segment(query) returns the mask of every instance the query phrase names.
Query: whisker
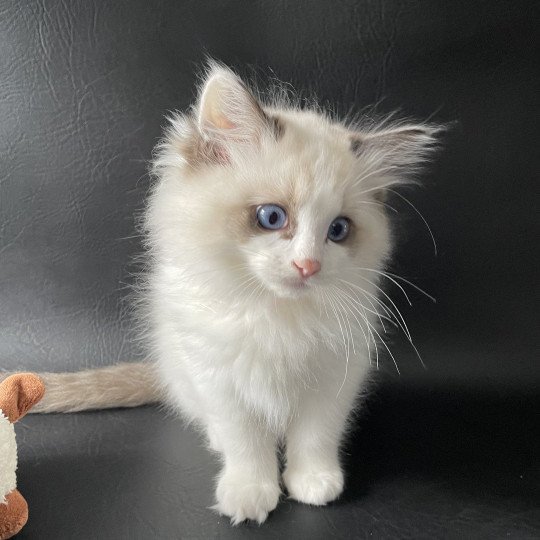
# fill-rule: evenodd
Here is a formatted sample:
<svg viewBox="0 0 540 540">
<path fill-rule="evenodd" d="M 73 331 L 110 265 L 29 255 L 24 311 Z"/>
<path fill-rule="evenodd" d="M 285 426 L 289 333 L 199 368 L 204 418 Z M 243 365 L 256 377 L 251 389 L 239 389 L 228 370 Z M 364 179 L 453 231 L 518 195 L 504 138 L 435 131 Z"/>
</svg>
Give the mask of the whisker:
<svg viewBox="0 0 540 540">
<path fill-rule="evenodd" d="M 397 364 L 396 360 L 389 348 L 375 328 L 373 326 L 373 330 L 377 335 L 381 341 L 381 342 L 391 357 L 394 363 L 397 372 L 400 376 L 400 371 Z"/>
<path fill-rule="evenodd" d="M 237 294 L 240 295 L 242 291 L 243 293 L 244 287 L 245 285 L 250 283 L 256 280 L 256 276 L 250 276 L 234 289 L 229 293 L 232 297 L 242 286 L 242 290 Z"/>
<path fill-rule="evenodd" d="M 374 272 L 385 277 L 391 281 L 401 290 L 410 306 L 412 306 L 412 303 L 409 297 L 402 286 L 395 281 L 394 279 L 383 272 L 379 270 L 366 268 L 362 267 L 356 267 L 356 270 L 361 270 Z"/>
<path fill-rule="evenodd" d="M 363 291 L 360 291 L 365 297 L 370 304 L 374 310 L 371 310 L 365 306 L 361 302 L 356 295 L 355 291 L 351 288 L 345 280 L 340 279 L 340 281 L 344 283 L 352 294 L 356 297 L 353 298 L 347 293 L 341 289 L 342 293 L 349 297 L 351 301 L 358 303 L 364 309 L 371 313 L 375 314 L 378 318 L 385 333 L 386 333 L 386 329 L 383 320 L 383 318 L 392 324 L 395 325 L 394 321 L 384 315 L 381 315 L 376 309 L 374 305 Z"/>
<path fill-rule="evenodd" d="M 394 325 L 399 327 L 405 334 L 408 340 L 423 368 L 427 369 L 425 364 L 417 348 L 414 343 L 401 313 L 395 304 L 387 294 L 377 285 L 366 278 L 358 276 L 380 290 L 383 295 L 390 301 L 399 315 L 400 319 L 398 319 L 396 314 L 389 308 L 384 303 L 381 299 L 365 290 L 358 285 L 342 279 L 339 279 L 353 292 L 352 288 L 356 289 L 368 299 L 367 294 L 374 299 L 387 313 L 391 313 L 397 322 L 389 321 Z M 400 279 L 417 289 L 434 301 L 436 300 L 414 284 L 409 282 L 404 278 L 396 274 L 389 272 L 382 272 L 376 269 L 360 268 L 353 268 L 357 270 L 362 270 L 371 271 L 381 275 L 392 281 L 396 285 L 403 291 L 402 287 L 393 279 L 390 276 Z M 392 357 L 398 373 L 399 371 L 395 358 Z M 385 342 L 382 342 L 390 354 L 391 354 Z M 376 312 L 374 305 L 370 302 L 370 303 Z M 380 334 L 376 332 L 380 339 Z M 353 298 L 349 297 L 350 301 Z M 365 306 L 362 307 L 366 310 Z"/>
<path fill-rule="evenodd" d="M 357 195 L 361 195 L 375 191 L 378 191 L 382 189 L 388 189 L 387 186 L 394 186 L 395 184 L 395 182 L 389 182 L 380 186 L 375 187 L 364 190 L 358 193 L 357 194 Z"/>
<path fill-rule="evenodd" d="M 437 256 L 437 247 L 435 239 L 432 231 L 427 221 L 421 213 L 414 204 L 410 202 L 407 198 L 398 192 L 390 188 L 386 188 L 386 190 L 391 192 L 399 197 L 412 207 L 414 211 L 418 214 L 426 226 L 431 237 L 434 249 L 434 255 Z"/>
<path fill-rule="evenodd" d="M 398 275 L 390 272 L 386 270 L 386 274 L 387 274 L 406 283 L 414 288 L 419 292 L 423 294 L 433 302 L 435 303 L 437 302 L 436 298 L 431 295 L 425 291 L 417 285 Z"/>
<path fill-rule="evenodd" d="M 392 206 L 387 203 L 375 201 L 360 200 L 362 201 L 357 201 L 359 205 L 360 204 L 370 204 L 383 207 L 387 207 L 391 210 L 396 213 L 398 213 L 398 210 Z"/>
<path fill-rule="evenodd" d="M 353 305 L 351 310 L 351 307 L 347 305 L 346 298 L 344 297 L 341 299 L 344 301 L 345 305 L 349 311 L 356 321 L 362 333 L 367 346 L 368 356 L 371 362 L 370 346 L 368 338 L 363 328 L 361 323 L 356 316 L 353 310 L 357 311 L 360 316 L 365 318 L 365 314 L 360 313 L 360 311 Z M 344 292 L 340 288 L 336 286 L 338 294 Z M 359 305 L 363 307 L 362 304 Z"/>
<path fill-rule="evenodd" d="M 347 339 L 347 349 L 345 370 L 344 377 L 339 389 L 336 395 L 336 399 L 339 396 L 344 386 L 347 379 L 348 374 L 349 358 L 350 354 L 348 337 Z M 349 330 L 352 342 L 353 354 L 356 355 L 353 336 L 352 331 L 349 320 L 345 311 L 344 310 L 343 316 L 349 326 Z M 337 296 L 333 297 L 337 303 L 343 307 L 343 306 Z"/>
<path fill-rule="evenodd" d="M 383 289 L 368 279 L 364 277 L 359 275 L 358 277 L 363 280 L 369 283 L 376 288 L 387 298 L 394 308 L 399 316 L 399 318 L 401 321 L 400 326 L 409 340 L 411 342 L 411 336 L 402 314 L 393 301 Z M 395 321 L 398 321 L 397 317 Z"/>
<path fill-rule="evenodd" d="M 368 349 L 368 354 L 370 358 L 371 363 L 371 354 L 369 342 L 370 340 L 374 343 L 376 358 L 376 365 L 378 370 L 379 362 L 379 357 L 377 343 L 373 334 L 371 330 L 370 325 L 364 307 L 361 303 L 360 305 L 362 308 L 363 313 L 360 312 L 357 307 L 352 304 L 352 308 L 359 314 L 366 324 L 367 329 L 369 337 L 369 341 L 367 338 L 360 323 L 359 324 L 361 330 L 364 335 Z"/>
<path fill-rule="evenodd" d="M 348 371 L 348 363 L 349 359 L 348 348 L 346 344 L 345 334 L 342 327 L 341 322 L 337 313 L 335 306 L 330 297 L 331 296 L 327 296 L 328 299 L 332 309 L 335 315 L 342 335 L 344 347 L 346 354 L 345 378 L 346 379 Z M 338 396 L 340 391 L 342 387 L 341 387 L 336 397 Z"/>
<path fill-rule="evenodd" d="M 343 313 L 346 319 L 350 333 L 351 337 L 353 354 L 356 355 L 354 340 L 352 332 L 352 330 L 349 319 L 345 311 Z M 334 297 L 336 301 L 343 308 L 342 298 L 340 298 L 339 293 L 341 292 L 339 288 L 335 286 L 334 287 L 335 293 L 335 297 Z"/>
</svg>

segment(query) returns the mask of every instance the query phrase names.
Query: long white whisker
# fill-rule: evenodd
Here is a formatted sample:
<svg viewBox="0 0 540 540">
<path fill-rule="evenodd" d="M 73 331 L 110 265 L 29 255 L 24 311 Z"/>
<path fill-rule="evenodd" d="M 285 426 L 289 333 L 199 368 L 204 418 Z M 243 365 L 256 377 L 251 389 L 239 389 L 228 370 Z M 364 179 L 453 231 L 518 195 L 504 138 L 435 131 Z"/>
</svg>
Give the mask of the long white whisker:
<svg viewBox="0 0 540 540">
<path fill-rule="evenodd" d="M 370 296 L 384 309 L 392 314 L 396 320 L 397 324 L 403 331 L 407 337 L 409 342 L 413 349 L 423 368 L 426 369 L 426 366 L 417 348 L 414 344 L 410 333 L 405 325 L 404 319 L 397 307 L 392 301 L 388 295 L 374 283 L 360 276 L 363 279 L 367 281 L 378 288 L 390 301 L 396 310 L 399 314 L 401 321 L 397 318 L 396 314 L 392 311 L 378 298 L 367 291 L 366 291 L 359 286 L 345 280 L 339 279 L 350 288 L 353 287 L 358 290 L 369 300 L 366 295 Z M 391 279 L 385 272 L 381 272 L 377 270 L 364 268 L 362 269 L 365 270 L 372 271 L 384 275 L 387 279 Z M 396 368 L 399 372 L 395 358 L 392 357 L 396 366 Z M 394 277 L 404 279 L 399 276 L 395 274 L 392 274 Z M 384 342 L 385 346 L 390 354 L 391 354 L 388 348 Z M 409 283 L 410 285 L 414 286 L 414 284 Z M 380 334 L 376 333 L 380 338 Z M 389 321 L 394 324 L 394 321 Z"/>
<path fill-rule="evenodd" d="M 365 313 L 361 314 L 357 307 L 353 305 L 347 305 L 346 297 L 341 297 L 349 311 L 356 321 L 363 335 L 367 348 L 368 356 L 371 365 L 371 358 L 370 345 L 368 337 L 365 332 L 361 323 L 354 312 L 355 310 L 359 314 L 361 318 L 366 319 Z M 342 289 L 337 289 L 342 293 L 343 293 Z M 362 304 L 359 305 L 363 307 Z"/>
<path fill-rule="evenodd" d="M 343 299 L 340 297 L 340 293 L 342 293 L 341 289 L 337 286 L 333 286 L 333 288 L 335 292 L 335 299 L 343 309 L 345 307 L 344 306 L 342 302 Z M 346 311 L 344 311 L 344 315 L 346 319 L 350 333 L 351 337 L 353 354 L 356 354 L 355 346 L 354 341 L 352 330 L 350 323 L 350 321 L 346 313 Z"/>
<path fill-rule="evenodd" d="M 367 315 L 366 315 L 364 306 L 361 303 L 360 305 L 362 309 L 362 314 L 358 309 L 353 303 L 352 308 L 359 314 L 366 324 L 368 334 L 370 338 L 374 345 L 376 358 L 376 366 L 378 370 L 379 364 L 379 356 L 377 342 L 375 338 L 371 329 L 372 325 L 370 325 Z M 369 340 L 367 341 L 368 349 L 368 354 L 370 354 Z M 371 354 L 370 357 L 371 359 Z"/>
<path fill-rule="evenodd" d="M 350 292 L 350 293 L 354 295 L 354 298 L 349 294 L 341 289 L 342 293 L 349 297 L 351 301 L 358 303 L 364 309 L 374 314 L 378 317 L 382 327 L 386 334 L 386 329 L 383 320 L 383 318 L 395 326 L 395 322 L 386 316 L 379 313 L 376 309 L 374 305 L 369 298 L 363 291 L 359 291 L 366 299 L 370 304 L 373 310 L 370 309 L 363 305 L 359 298 L 357 296 L 355 291 L 349 286 L 347 281 L 340 279 L 341 282 L 344 283 Z"/>
<path fill-rule="evenodd" d="M 263 288 L 264 290 L 264 286 L 263 284 L 259 282 L 259 284 L 254 288 L 246 299 L 245 301 L 247 304 L 255 292 L 258 292 L 260 288 Z"/>
<path fill-rule="evenodd" d="M 401 290 L 410 306 L 412 306 L 412 303 L 409 297 L 402 286 L 396 282 L 393 278 L 387 275 L 383 272 L 379 270 L 361 267 L 356 267 L 356 270 L 362 270 L 374 272 L 385 277 L 391 281 Z"/>
<path fill-rule="evenodd" d="M 437 256 L 437 247 L 435 239 L 432 231 L 427 221 L 421 213 L 416 207 L 413 203 L 411 203 L 408 199 L 398 192 L 390 188 L 386 188 L 386 190 L 391 192 L 399 197 L 412 207 L 414 211 L 418 214 L 426 226 L 428 230 L 432 240 L 434 248 L 434 255 Z"/>
<path fill-rule="evenodd" d="M 380 335 L 376 329 L 377 328 L 372 327 L 374 332 L 375 332 L 388 352 L 390 355 L 394 363 L 397 372 L 400 376 L 400 371 L 397 364 L 396 360 L 389 348 Z"/>
<path fill-rule="evenodd" d="M 347 377 L 348 369 L 349 354 L 349 350 L 347 345 L 346 343 L 345 334 L 342 327 L 341 322 L 337 313 L 336 309 L 332 300 L 330 297 L 330 293 L 328 291 L 328 299 L 332 309 L 333 310 L 341 332 L 343 338 L 343 342 L 345 350 L 346 356 L 345 374 L 345 378 Z M 339 396 L 339 391 L 342 389 L 340 388 L 336 397 Z"/>
<path fill-rule="evenodd" d="M 344 377 L 336 396 L 338 398 L 345 384 L 348 374 L 349 354 L 348 350 L 346 360 L 346 365 Z M 356 356 L 353 333 L 352 330 L 349 319 L 345 310 L 343 312 L 343 316 L 349 326 L 349 330 L 352 342 L 353 354 Z M 335 300 L 343 308 L 343 306 L 336 293 Z"/>
<path fill-rule="evenodd" d="M 358 277 L 363 280 L 369 283 L 373 286 L 377 288 L 389 301 L 392 305 L 398 314 L 401 321 L 400 325 L 403 330 L 409 341 L 411 341 L 411 336 L 407 326 L 405 322 L 404 318 L 394 302 L 383 289 L 368 279 L 364 277 L 359 275 Z"/>
<path fill-rule="evenodd" d="M 386 319 L 393 322 L 391 318 L 392 317 L 396 318 L 396 316 L 392 310 L 379 298 L 375 295 L 357 285 L 347 281 L 346 282 L 350 286 L 355 287 L 358 291 L 367 296 L 377 303 L 383 309 L 385 314 L 388 315 Z"/>
<path fill-rule="evenodd" d="M 339 316 L 339 312 L 338 308 L 334 302 L 336 297 L 328 291 L 328 295 L 329 295 L 328 299 L 330 302 L 330 304 L 333 308 L 340 327 L 343 338 L 343 346 L 345 347 L 345 351 L 347 359 L 347 364 L 349 357 L 349 335 L 345 334 L 348 328 L 346 326 L 344 334 L 343 329 L 341 326 L 341 317 Z M 343 321 L 343 325 L 345 325 L 345 321 Z"/>
<path fill-rule="evenodd" d="M 412 340 L 411 339 L 410 343 L 415 353 L 421 364 L 424 369 L 428 369 L 427 368 L 418 350 L 414 344 Z"/>
<path fill-rule="evenodd" d="M 252 275 L 245 280 L 236 287 L 228 294 L 233 295 L 239 290 L 237 289 L 239 289 L 244 286 L 244 285 L 256 280 L 258 278 L 257 277 Z"/>
<path fill-rule="evenodd" d="M 389 275 L 406 283 L 414 288 L 419 292 L 423 294 L 428 298 L 435 303 L 437 302 L 436 298 L 432 296 L 417 285 L 398 275 L 388 271 L 384 272 Z"/>
<path fill-rule="evenodd" d="M 369 204 L 383 207 L 387 207 L 391 210 L 396 213 L 398 213 L 398 210 L 392 206 L 387 203 L 375 201 L 360 200 L 362 201 L 356 201 L 360 204 Z"/>
<path fill-rule="evenodd" d="M 395 182 L 389 182 L 380 186 L 375 187 L 364 190 L 356 194 L 357 195 L 362 195 L 370 192 L 377 191 L 387 188 L 387 186 L 391 186 L 395 185 Z"/>
</svg>

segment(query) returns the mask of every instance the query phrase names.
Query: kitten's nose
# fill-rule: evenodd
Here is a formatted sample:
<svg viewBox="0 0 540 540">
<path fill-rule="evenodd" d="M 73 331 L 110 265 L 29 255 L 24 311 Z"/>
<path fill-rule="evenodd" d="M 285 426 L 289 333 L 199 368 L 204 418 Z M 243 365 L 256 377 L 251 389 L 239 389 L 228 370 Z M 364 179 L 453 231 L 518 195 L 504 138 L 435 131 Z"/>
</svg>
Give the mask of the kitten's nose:
<svg viewBox="0 0 540 540">
<path fill-rule="evenodd" d="M 307 278 L 315 274 L 320 271 L 321 265 L 318 260 L 310 259 L 304 259 L 302 260 L 293 260 L 293 264 L 299 271 L 302 277 Z"/>
</svg>

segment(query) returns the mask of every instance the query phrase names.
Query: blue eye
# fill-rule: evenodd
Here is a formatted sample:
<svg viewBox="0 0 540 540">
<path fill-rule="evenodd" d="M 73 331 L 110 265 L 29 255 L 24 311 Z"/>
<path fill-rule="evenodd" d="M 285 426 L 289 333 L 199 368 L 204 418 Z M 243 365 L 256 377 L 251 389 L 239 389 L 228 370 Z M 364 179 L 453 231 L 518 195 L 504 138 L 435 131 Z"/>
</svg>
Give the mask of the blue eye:
<svg viewBox="0 0 540 540">
<path fill-rule="evenodd" d="M 337 217 L 331 224 L 328 230 L 327 236 L 331 241 L 336 242 L 340 242 L 346 239 L 349 234 L 350 230 L 350 219 L 343 217 Z"/>
<path fill-rule="evenodd" d="M 287 215 L 285 210 L 279 206 L 272 204 L 266 204 L 258 207 L 256 215 L 258 223 L 265 229 L 276 230 L 281 229 L 287 225 Z"/>
</svg>

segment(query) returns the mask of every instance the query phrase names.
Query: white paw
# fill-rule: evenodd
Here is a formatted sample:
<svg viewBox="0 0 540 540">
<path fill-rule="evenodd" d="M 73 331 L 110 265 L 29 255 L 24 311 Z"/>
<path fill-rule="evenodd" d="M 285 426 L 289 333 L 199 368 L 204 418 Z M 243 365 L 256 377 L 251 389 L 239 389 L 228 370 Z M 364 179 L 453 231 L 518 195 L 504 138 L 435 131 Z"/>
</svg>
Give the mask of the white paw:
<svg viewBox="0 0 540 540">
<path fill-rule="evenodd" d="M 232 524 L 236 525 L 246 520 L 256 521 L 260 524 L 264 522 L 269 514 L 277 505 L 281 492 L 278 483 L 269 481 L 254 482 L 251 478 L 242 473 L 226 473 L 220 478 L 216 491 L 217 503 L 213 508 L 223 515 L 230 517 Z"/>
<path fill-rule="evenodd" d="M 343 473 L 339 468 L 323 469 L 315 471 L 311 470 L 303 470 L 299 468 L 294 468 L 290 469 L 286 469 L 283 474 L 283 479 L 289 493 L 290 497 L 304 503 L 314 505 L 324 505 L 329 502 L 334 500 L 342 493 L 344 484 Z"/>
</svg>

